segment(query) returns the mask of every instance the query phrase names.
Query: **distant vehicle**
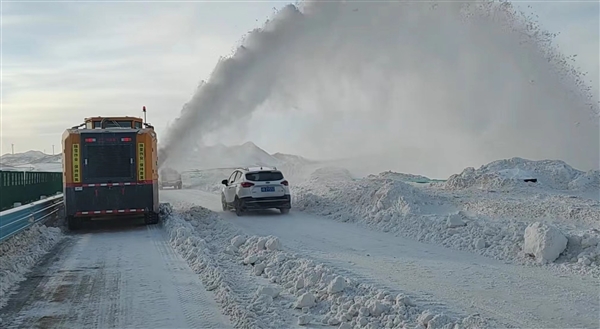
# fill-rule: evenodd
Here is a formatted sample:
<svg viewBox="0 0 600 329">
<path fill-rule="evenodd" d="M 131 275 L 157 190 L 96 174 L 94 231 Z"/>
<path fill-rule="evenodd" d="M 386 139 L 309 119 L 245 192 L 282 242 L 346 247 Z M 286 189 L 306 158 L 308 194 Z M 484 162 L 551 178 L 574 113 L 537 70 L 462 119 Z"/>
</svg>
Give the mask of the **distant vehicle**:
<svg viewBox="0 0 600 329">
<path fill-rule="evenodd" d="M 283 173 L 274 167 L 252 167 L 235 169 L 229 178 L 222 181 L 223 186 L 221 195 L 222 209 L 226 211 L 231 209 L 235 209 L 237 215 L 242 216 L 245 211 L 268 209 L 279 209 L 282 214 L 288 214 L 291 208 L 291 199 L 288 181 L 284 177 Z"/>
<path fill-rule="evenodd" d="M 154 224 L 159 222 L 158 178 L 156 171 L 156 162 L 157 136 L 153 127 L 137 117 L 92 117 L 85 119 L 81 125 L 67 129 L 62 136 L 63 185 L 64 205 L 65 213 L 69 229 L 74 230 L 81 228 L 84 223 L 93 219 L 137 215 L 144 216 L 146 224 Z"/>
<path fill-rule="evenodd" d="M 181 174 L 177 171 L 171 168 L 163 168 L 159 173 L 159 188 L 162 189 L 165 187 L 172 187 L 176 189 L 182 189 L 182 179 Z"/>
</svg>

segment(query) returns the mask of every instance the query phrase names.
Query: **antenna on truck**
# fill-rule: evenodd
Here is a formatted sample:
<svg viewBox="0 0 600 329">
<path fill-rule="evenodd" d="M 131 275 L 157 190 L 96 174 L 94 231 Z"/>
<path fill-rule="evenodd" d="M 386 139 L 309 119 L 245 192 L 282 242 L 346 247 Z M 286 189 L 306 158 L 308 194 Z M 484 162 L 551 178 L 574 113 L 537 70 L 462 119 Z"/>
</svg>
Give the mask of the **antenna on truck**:
<svg viewBox="0 0 600 329">
<path fill-rule="evenodd" d="M 143 125 L 148 128 L 154 129 L 155 128 L 151 125 L 147 123 L 146 114 L 146 108 L 147 107 L 143 106 L 143 110 L 142 108 L 144 114 Z"/>
</svg>

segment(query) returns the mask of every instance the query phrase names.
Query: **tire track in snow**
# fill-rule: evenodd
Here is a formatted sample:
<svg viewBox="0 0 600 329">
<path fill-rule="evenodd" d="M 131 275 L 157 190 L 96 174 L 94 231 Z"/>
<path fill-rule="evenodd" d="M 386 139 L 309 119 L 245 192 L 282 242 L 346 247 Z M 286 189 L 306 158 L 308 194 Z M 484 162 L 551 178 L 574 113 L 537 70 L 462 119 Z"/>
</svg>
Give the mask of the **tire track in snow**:
<svg viewBox="0 0 600 329">
<path fill-rule="evenodd" d="M 3 328 L 103 328 L 187 328 L 231 328 L 230 324 L 220 311 L 196 275 L 181 258 L 177 258 L 158 226 L 148 227 L 113 228 L 109 230 L 95 230 L 74 233 L 56 246 L 31 273 L 0 313 Z"/>
<path fill-rule="evenodd" d="M 174 287 L 168 291 L 173 294 L 172 298 L 176 298 L 181 306 L 181 311 L 189 328 L 224 329 L 223 318 L 220 313 L 214 313 L 216 303 L 213 301 L 213 297 L 203 286 L 202 289 L 189 289 L 189 287 L 199 280 L 197 277 L 192 277 L 177 275 L 182 271 L 191 271 L 188 265 L 185 261 L 168 243 L 168 239 L 164 231 L 156 225 L 148 226 L 148 229 L 155 238 L 155 245 L 168 267 L 172 268 L 171 275 L 171 283 Z"/>
</svg>

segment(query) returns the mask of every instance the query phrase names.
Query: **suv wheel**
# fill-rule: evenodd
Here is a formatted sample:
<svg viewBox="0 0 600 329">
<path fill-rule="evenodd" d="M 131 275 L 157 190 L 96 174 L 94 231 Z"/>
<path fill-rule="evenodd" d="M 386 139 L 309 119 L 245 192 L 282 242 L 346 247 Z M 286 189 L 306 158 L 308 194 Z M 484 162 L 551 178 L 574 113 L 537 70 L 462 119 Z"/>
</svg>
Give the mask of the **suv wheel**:
<svg viewBox="0 0 600 329">
<path fill-rule="evenodd" d="M 235 211 L 237 216 L 242 216 L 244 211 L 243 212 L 242 206 L 243 208 L 241 200 L 237 197 L 236 196 L 235 203 Z"/>
<path fill-rule="evenodd" d="M 281 208 L 280 210 L 281 214 L 288 214 L 290 211 L 290 209 L 288 208 Z"/>
<path fill-rule="evenodd" d="M 225 199 L 225 197 L 222 193 L 221 197 L 222 209 L 223 211 L 227 211 L 228 210 L 228 206 Z"/>
</svg>

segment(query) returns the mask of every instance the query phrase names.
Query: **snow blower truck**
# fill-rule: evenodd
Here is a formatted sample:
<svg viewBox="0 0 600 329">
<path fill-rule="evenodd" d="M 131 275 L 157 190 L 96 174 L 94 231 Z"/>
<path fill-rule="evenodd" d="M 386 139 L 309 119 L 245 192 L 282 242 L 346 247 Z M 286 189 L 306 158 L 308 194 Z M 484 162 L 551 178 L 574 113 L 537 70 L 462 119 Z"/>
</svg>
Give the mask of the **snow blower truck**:
<svg viewBox="0 0 600 329">
<path fill-rule="evenodd" d="M 157 158 L 157 136 L 153 127 L 139 117 L 96 117 L 86 118 L 83 124 L 67 129 L 62 136 L 63 158 L 63 199 L 66 218 L 69 229 L 74 230 L 81 228 L 84 223 L 96 219 L 135 217 L 139 216 L 144 218 L 146 224 L 155 224 L 159 222 L 160 207 L 169 204 L 159 205 Z"/>
</svg>

